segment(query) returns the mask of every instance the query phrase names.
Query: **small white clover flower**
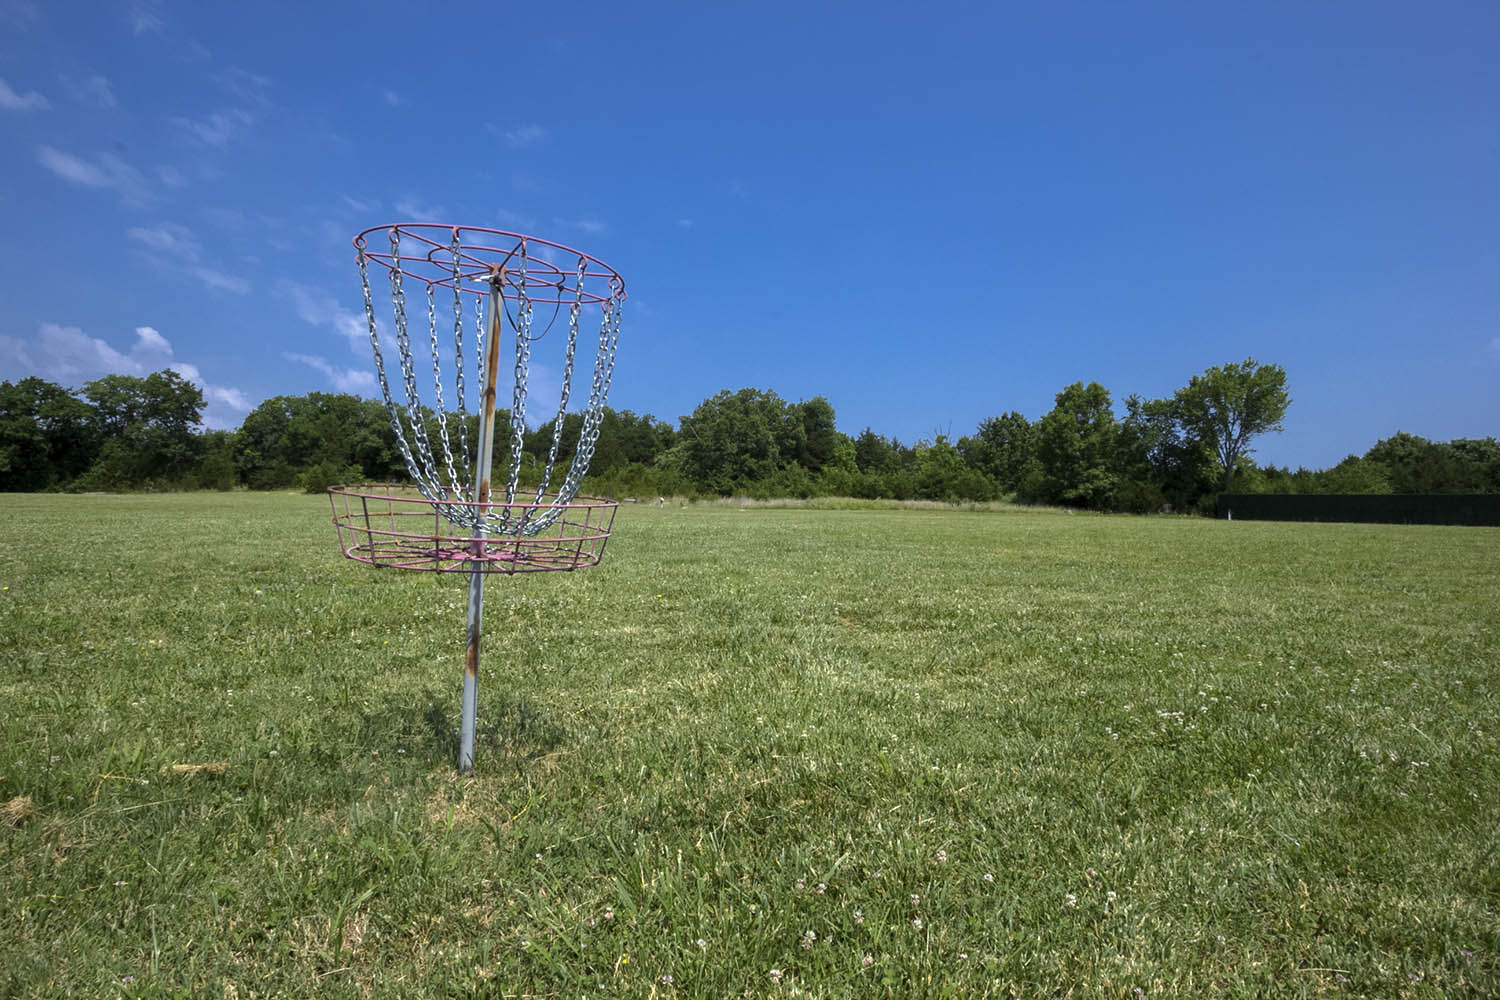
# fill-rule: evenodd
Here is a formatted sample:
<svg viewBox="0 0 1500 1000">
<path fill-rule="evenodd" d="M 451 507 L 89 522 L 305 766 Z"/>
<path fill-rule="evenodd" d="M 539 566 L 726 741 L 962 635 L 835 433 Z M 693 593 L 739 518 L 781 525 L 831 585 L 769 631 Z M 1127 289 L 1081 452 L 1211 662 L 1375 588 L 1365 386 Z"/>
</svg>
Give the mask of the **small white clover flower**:
<svg viewBox="0 0 1500 1000">
<path fill-rule="evenodd" d="M 773 984 L 778 984 L 781 982 L 783 974 L 782 970 L 778 968 L 773 968 L 769 970 L 769 978 Z"/>
<path fill-rule="evenodd" d="M 1067 893 L 1063 903 L 1064 908 L 1072 909 L 1076 907 L 1077 903 L 1077 899 L 1076 895 L 1072 893 Z"/>
<path fill-rule="evenodd" d="M 949 859 L 945 850 L 939 849 L 936 854 L 936 860 L 940 863 L 944 863 Z"/>
<path fill-rule="evenodd" d="M 922 930 L 924 925 L 921 917 L 914 917 L 911 922 L 914 929 L 918 931 Z"/>
<path fill-rule="evenodd" d="M 985 873 L 983 876 L 983 881 L 987 883 L 994 883 L 994 877 L 992 873 Z"/>
<path fill-rule="evenodd" d="M 910 895 L 910 902 L 913 907 L 920 905 L 920 896 L 914 893 Z"/>
</svg>

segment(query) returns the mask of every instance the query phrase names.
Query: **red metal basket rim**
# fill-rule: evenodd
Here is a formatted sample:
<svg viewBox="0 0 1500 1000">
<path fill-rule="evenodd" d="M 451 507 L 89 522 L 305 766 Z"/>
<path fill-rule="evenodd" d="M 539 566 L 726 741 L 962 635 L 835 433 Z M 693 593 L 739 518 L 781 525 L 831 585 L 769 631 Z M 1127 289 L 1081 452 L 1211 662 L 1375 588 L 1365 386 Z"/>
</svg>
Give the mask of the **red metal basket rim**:
<svg viewBox="0 0 1500 1000">
<path fill-rule="evenodd" d="M 329 486 L 327 492 L 332 495 L 411 504 L 415 506 L 447 506 L 492 509 L 566 510 L 575 508 L 581 510 L 619 507 L 619 501 L 605 498 L 575 496 L 569 503 L 549 502 L 548 498 L 557 494 L 544 494 L 540 500 L 535 500 L 535 494 L 528 494 L 529 499 L 474 501 L 455 499 L 431 499 L 421 494 L 415 485 L 367 483 Z M 404 490 L 409 492 L 394 493 L 390 490 Z"/>
<path fill-rule="evenodd" d="M 626 299 L 624 280 L 616 270 L 595 256 L 566 245 L 539 237 L 493 228 L 428 222 L 385 224 L 364 229 L 353 238 L 353 245 L 365 258 L 391 270 L 397 270 L 392 253 L 368 246 L 367 236 L 399 230 L 403 242 L 413 240 L 427 248 L 424 253 L 400 255 L 402 264 L 424 262 L 437 269 L 435 276 L 401 267 L 398 272 L 428 286 L 452 288 L 453 282 L 451 255 L 445 261 L 433 255 L 451 252 L 451 238 L 455 232 L 460 234 L 460 259 L 467 263 L 460 268 L 460 291 L 479 296 L 488 293 L 487 278 L 498 268 L 504 266 L 519 252 L 522 242 L 550 247 L 587 261 L 603 270 L 586 270 L 584 278 L 607 283 L 609 294 L 583 289 L 582 300 L 588 304 Z M 575 279 L 576 272 L 565 271 L 545 259 L 528 256 L 527 290 L 558 287 L 558 280 L 544 280 L 543 275 L 550 275 L 557 279 Z M 509 248 L 470 242 L 464 236 L 469 233 L 487 234 L 515 242 Z M 555 298 L 528 295 L 533 301 L 540 303 L 571 302 L 575 291 L 569 289 Z M 446 234 L 448 242 L 441 242 L 428 235 L 428 231 L 441 231 Z M 485 282 L 470 288 L 463 284 L 464 279 Z"/>
</svg>

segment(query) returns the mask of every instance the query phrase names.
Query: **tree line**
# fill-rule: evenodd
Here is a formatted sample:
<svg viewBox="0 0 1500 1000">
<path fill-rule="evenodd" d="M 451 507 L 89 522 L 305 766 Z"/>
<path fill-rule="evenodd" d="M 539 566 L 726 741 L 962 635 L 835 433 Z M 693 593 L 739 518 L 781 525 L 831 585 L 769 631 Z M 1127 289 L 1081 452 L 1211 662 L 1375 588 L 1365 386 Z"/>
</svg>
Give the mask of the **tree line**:
<svg viewBox="0 0 1500 1000">
<path fill-rule="evenodd" d="M 1070 384 L 1056 394 L 1053 409 L 1033 421 L 1015 410 L 989 417 L 957 441 L 942 433 L 907 444 L 867 428 L 854 437 L 837 430 L 834 407 L 823 396 L 792 403 L 768 389 L 721 390 L 674 423 L 606 408 L 584 490 L 610 496 L 846 497 L 962 501 L 1005 499 L 1114 511 L 1211 511 L 1218 492 L 1345 493 L 1500 492 L 1500 446 L 1494 438 L 1437 442 L 1401 432 L 1325 471 L 1260 467 L 1251 459 L 1251 442 L 1279 429 L 1290 402 L 1283 368 L 1250 360 L 1210 368 L 1164 399 L 1127 396 L 1120 416 L 1108 390 L 1096 382 Z M 36 377 L 0 383 L 0 491 L 106 491 L 188 489 L 301 489 L 316 493 L 337 482 L 402 481 L 409 477 L 388 413 L 379 400 L 319 392 L 266 399 L 233 431 L 202 429 L 203 395 L 196 386 L 169 370 L 146 376 L 109 375 L 72 390 Z M 536 484 L 554 439 L 554 423 L 523 429 L 522 483 Z M 577 446 L 583 417 L 564 416 L 557 461 L 568 462 Z M 450 435 L 477 435 L 477 418 L 449 418 Z M 508 410 L 497 413 L 497 450 L 512 438 Z"/>
</svg>

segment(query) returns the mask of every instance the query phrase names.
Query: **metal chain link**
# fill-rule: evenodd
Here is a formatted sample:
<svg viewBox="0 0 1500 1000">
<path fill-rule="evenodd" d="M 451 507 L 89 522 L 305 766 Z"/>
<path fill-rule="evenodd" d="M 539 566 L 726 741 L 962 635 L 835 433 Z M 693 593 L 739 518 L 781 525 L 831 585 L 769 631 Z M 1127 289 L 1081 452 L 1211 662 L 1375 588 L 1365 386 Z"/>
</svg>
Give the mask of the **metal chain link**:
<svg viewBox="0 0 1500 1000">
<path fill-rule="evenodd" d="M 528 252 L 524 238 L 519 249 L 520 262 L 515 323 L 516 359 L 514 370 L 513 406 L 511 415 L 512 431 L 512 444 L 506 504 L 514 503 L 524 451 L 525 406 L 529 377 L 529 361 L 532 308 L 527 285 L 528 275 Z"/>
<path fill-rule="evenodd" d="M 579 323 L 587 264 L 587 258 L 579 257 L 574 301 L 570 305 L 568 336 L 565 351 L 565 365 L 561 380 L 560 401 L 554 425 L 554 432 L 547 460 L 534 502 L 540 503 L 545 494 L 553 473 L 564 429 L 567 406 L 570 396 Z"/>
<path fill-rule="evenodd" d="M 407 467 L 414 479 L 420 478 L 417 467 L 406 440 L 398 409 L 391 396 L 381 350 L 378 328 L 374 312 L 371 289 L 368 278 L 368 261 L 361 247 L 357 252 L 357 259 L 373 356 L 379 385 L 397 443 Z"/>
<path fill-rule="evenodd" d="M 560 494 L 559 502 L 567 503 L 575 496 L 593 455 L 602 422 L 604 405 L 612 379 L 618 345 L 623 300 L 611 282 L 613 296 L 603 303 L 599 344 L 589 402 L 580 436 L 579 446 Z"/>
<path fill-rule="evenodd" d="M 460 269 L 461 251 L 460 232 L 455 226 L 450 247 L 452 258 L 452 275 L 454 298 L 453 309 L 454 323 L 455 373 L 457 412 L 459 420 L 458 436 L 460 448 L 460 463 L 465 470 L 472 469 L 466 422 L 465 380 L 463 354 L 463 334 L 462 277 Z M 472 484 L 466 486 L 455 477 L 454 481 L 455 491 L 460 497 L 467 500 L 471 499 Z M 445 422 L 445 450 L 447 440 Z"/>
<path fill-rule="evenodd" d="M 436 325 L 435 296 L 435 285 L 428 281 L 426 289 L 429 329 L 429 341 L 434 383 L 435 406 L 443 455 L 448 473 L 448 486 L 443 489 L 444 495 L 463 495 L 456 470 L 448 432 L 448 413 L 444 404 L 441 366 Z"/>
<path fill-rule="evenodd" d="M 407 418 L 412 427 L 418 456 L 422 461 L 421 468 L 412 470 L 419 488 L 429 500 L 447 499 L 432 455 L 416 381 L 410 343 L 399 244 L 399 230 L 393 228 L 390 238 L 392 257 L 390 280 L 396 323 L 397 344 L 402 366 L 403 384 L 407 402 Z"/>
</svg>

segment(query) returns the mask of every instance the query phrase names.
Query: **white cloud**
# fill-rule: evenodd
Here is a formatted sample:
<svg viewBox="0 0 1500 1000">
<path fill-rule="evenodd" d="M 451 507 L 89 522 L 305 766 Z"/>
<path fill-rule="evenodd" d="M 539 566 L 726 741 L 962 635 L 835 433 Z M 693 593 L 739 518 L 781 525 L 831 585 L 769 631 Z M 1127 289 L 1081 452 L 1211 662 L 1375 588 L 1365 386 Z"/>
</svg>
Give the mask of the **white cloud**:
<svg viewBox="0 0 1500 1000">
<path fill-rule="evenodd" d="M 387 104 L 393 107 L 400 107 L 405 105 L 409 102 L 401 95 L 392 89 L 384 89 L 382 95 Z"/>
<path fill-rule="evenodd" d="M 164 222 L 152 227 L 133 227 L 126 232 L 128 236 L 160 252 L 180 255 L 186 259 L 196 261 L 201 255 L 201 246 L 192 232 L 185 227 L 171 222 Z"/>
<path fill-rule="evenodd" d="M 394 203 L 395 211 L 409 221 L 422 222 L 429 222 L 438 220 L 446 216 L 446 212 L 442 207 L 427 205 L 412 199 L 406 199 Z"/>
<path fill-rule="evenodd" d="M 153 354 L 160 354 L 167 357 L 172 356 L 172 349 L 170 343 L 154 328 L 148 326 L 136 327 L 137 343 L 134 349 L 134 353 Z"/>
<path fill-rule="evenodd" d="M 50 104 L 44 96 L 33 90 L 22 95 L 15 92 L 4 80 L 0 78 L 0 109 L 15 111 L 28 111 L 45 110 L 49 108 Z"/>
<path fill-rule="evenodd" d="M 235 137 L 254 122 L 254 116 L 247 110 L 240 108 L 230 108 L 216 111 L 202 118 L 194 119 L 179 116 L 171 119 L 173 124 L 183 129 L 204 144 L 222 149 Z"/>
<path fill-rule="evenodd" d="M 338 334 L 346 339 L 351 349 L 357 352 L 368 350 L 369 332 L 364 316 L 342 306 L 332 295 L 315 288 L 284 280 L 278 287 L 278 294 L 290 302 L 298 317 L 311 325 L 332 327 Z"/>
<path fill-rule="evenodd" d="M 104 154 L 92 162 L 58 150 L 44 144 L 38 148 L 38 161 L 51 172 L 67 180 L 84 186 L 117 191 L 127 203 L 139 203 L 145 199 L 146 188 L 139 172 L 112 154 Z"/>
<path fill-rule="evenodd" d="M 272 86 L 272 80 L 263 75 L 237 68 L 229 68 L 216 77 L 216 81 L 232 94 L 251 107 L 260 110 L 269 109 L 271 103 L 265 92 Z"/>
<path fill-rule="evenodd" d="M 208 288 L 244 294 L 250 290 L 249 282 L 242 277 L 202 264 L 202 247 L 194 234 L 186 227 L 172 222 L 163 222 L 151 227 L 134 227 L 127 231 L 127 235 L 159 253 L 168 255 L 171 259 L 159 262 L 168 269 L 182 270 L 198 279 Z"/>
<path fill-rule="evenodd" d="M 593 219 L 566 220 L 556 217 L 553 221 L 559 226 L 573 228 L 589 234 L 601 234 L 607 231 L 608 227 L 606 223 Z"/>
<path fill-rule="evenodd" d="M 368 202 L 359 200 L 347 195 L 342 195 L 343 201 L 354 211 L 358 213 L 367 213 L 372 211 L 379 206 L 377 202 Z"/>
<path fill-rule="evenodd" d="M 162 15 L 163 0 L 136 0 L 130 6 L 128 14 L 133 33 L 138 36 L 150 32 L 161 32 L 164 26 L 164 19 Z"/>
<path fill-rule="evenodd" d="M 247 396 L 239 388 L 207 383 L 196 366 L 176 359 L 170 341 L 152 326 L 135 327 L 135 341 L 127 351 L 118 350 L 103 339 L 87 335 L 80 327 L 43 322 L 35 339 L 28 341 L 0 336 L 0 378 L 34 375 L 75 388 L 86 382 L 112 374 L 142 377 L 164 369 L 171 369 L 202 389 L 207 404 L 204 414 L 205 424 L 210 427 L 232 427 L 238 422 L 233 415 L 245 413 L 252 408 Z"/>
<path fill-rule="evenodd" d="M 84 79 L 79 79 L 67 76 L 62 77 L 63 82 L 70 93 L 76 100 L 96 105 L 107 110 L 115 109 L 119 104 L 106 77 L 99 75 L 95 75 Z"/>
<path fill-rule="evenodd" d="M 209 288 L 224 290 L 239 294 L 246 294 L 249 290 L 250 286 L 247 280 L 235 275 L 231 275 L 213 268 L 202 266 L 193 266 L 188 270 Z"/>
<path fill-rule="evenodd" d="M 548 130 L 541 125 L 532 123 L 523 125 L 506 131 L 502 134 L 506 143 L 515 149 L 536 144 L 548 136 Z"/>
<path fill-rule="evenodd" d="M 524 232 L 528 232 L 534 230 L 536 226 L 536 218 L 524 215 L 508 210 L 502 209 L 497 211 L 497 217 L 502 224 Z"/>
<path fill-rule="evenodd" d="M 39 10 L 36 4 L 30 0 L 0 0 L 0 21 L 7 23 L 18 29 L 23 30 L 27 28 L 39 18 Z"/>
<path fill-rule="evenodd" d="M 169 187 L 178 188 L 186 186 L 188 182 L 186 175 L 177 167 L 170 165 L 159 165 L 156 172 L 162 183 Z"/>
<path fill-rule="evenodd" d="M 141 327 L 136 330 L 137 340 L 128 352 L 121 352 L 102 339 L 88 336 L 81 328 L 51 323 L 42 323 L 35 340 L 28 343 L 12 338 L 0 338 L 18 370 L 12 374 L 33 374 L 55 382 L 74 384 L 112 374 L 141 376 L 165 367 L 172 356 L 171 344 L 153 328 Z"/>
<path fill-rule="evenodd" d="M 288 352 L 283 354 L 284 359 L 307 365 L 324 374 L 338 391 L 355 393 L 367 390 L 373 390 L 376 384 L 374 375 L 367 370 L 349 368 L 339 369 L 322 357 Z"/>
</svg>

